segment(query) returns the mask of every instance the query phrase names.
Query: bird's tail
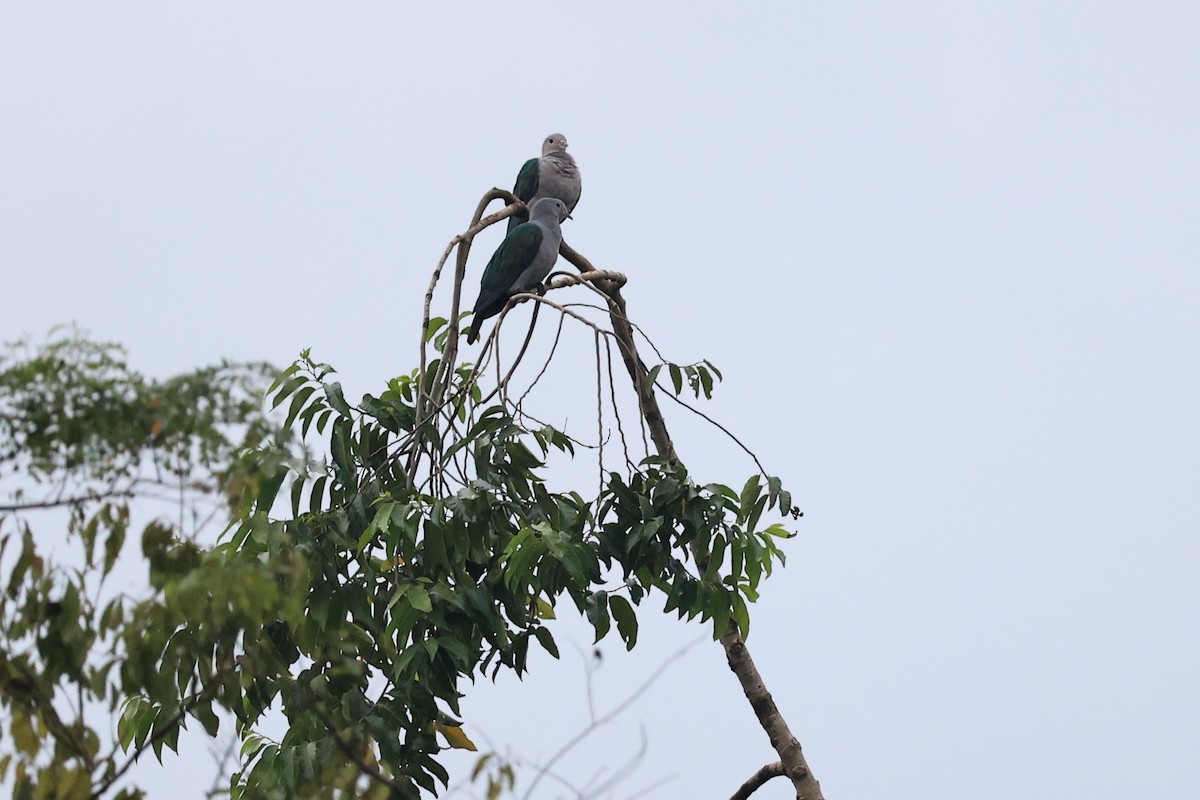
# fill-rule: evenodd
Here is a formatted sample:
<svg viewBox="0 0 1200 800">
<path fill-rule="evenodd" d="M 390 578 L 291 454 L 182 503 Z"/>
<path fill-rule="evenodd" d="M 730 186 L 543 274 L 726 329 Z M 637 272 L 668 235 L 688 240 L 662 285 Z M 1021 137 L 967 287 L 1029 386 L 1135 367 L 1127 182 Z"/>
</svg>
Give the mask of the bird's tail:
<svg viewBox="0 0 1200 800">
<path fill-rule="evenodd" d="M 468 344 L 473 344 L 478 340 L 478 334 L 477 323 L 473 321 L 471 325 L 467 330 L 466 337 Z"/>
</svg>

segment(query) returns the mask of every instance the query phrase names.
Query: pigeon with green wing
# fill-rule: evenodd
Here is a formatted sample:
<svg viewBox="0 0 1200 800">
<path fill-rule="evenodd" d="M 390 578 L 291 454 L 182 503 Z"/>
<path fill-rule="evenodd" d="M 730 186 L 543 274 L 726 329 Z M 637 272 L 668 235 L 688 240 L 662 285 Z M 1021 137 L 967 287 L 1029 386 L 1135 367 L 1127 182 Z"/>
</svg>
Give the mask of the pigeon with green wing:
<svg viewBox="0 0 1200 800">
<path fill-rule="evenodd" d="M 569 213 L 573 212 L 581 193 L 581 182 L 578 168 L 572 156 L 566 152 L 568 144 L 565 136 L 554 132 L 543 141 L 541 157 L 530 159 L 522 166 L 512 192 L 531 209 L 538 200 L 547 197 L 557 198 L 564 203 Z M 525 220 L 523 215 L 515 215 L 509 218 L 508 228 L 510 232 Z"/>
<path fill-rule="evenodd" d="M 483 321 L 500 313 L 512 295 L 539 289 L 555 264 L 562 239 L 561 222 L 569 216 L 569 210 L 561 199 L 548 197 L 537 200 L 532 207 L 530 221 L 515 226 L 494 253 L 484 271 L 471 325 L 467 331 L 467 342 L 472 343 L 478 340 L 480 326 Z"/>
</svg>

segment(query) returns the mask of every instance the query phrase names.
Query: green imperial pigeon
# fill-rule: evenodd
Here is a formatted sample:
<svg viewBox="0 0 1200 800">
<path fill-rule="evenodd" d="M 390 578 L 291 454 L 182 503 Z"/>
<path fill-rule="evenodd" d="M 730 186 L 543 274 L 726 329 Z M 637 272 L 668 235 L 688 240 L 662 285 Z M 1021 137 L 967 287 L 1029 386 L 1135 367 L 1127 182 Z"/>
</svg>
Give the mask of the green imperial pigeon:
<svg viewBox="0 0 1200 800">
<path fill-rule="evenodd" d="M 581 183 L 579 171 L 573 157 L 566 151 L 568 144 L 564 135 L 556 133 L 547 137 L 542 144 L 542 157 L 528 160 L 522 167 L 515 182 L 513 193 L 531 208 L 536 201 L 545 197 L 559 198 L 566 206 L 568 213 L 573 212 L 581 193 Z M 508 228 L 510 232 L 525 219 L 514 216 L 509 218 Z"/>
<path fill-rule="evenodd" d="M 541 286 L 557 259 L 562 237 L 560 223 L 570 215 L 568 209 L 561 199 L 545 197 L 533 203 L 530 221 L 518 225 L 509 232 L 488 263 L 482 276 L 480 293 L 474 307 L 474 318 L 467 332 L 467 343 L 473 343 L 478 339 L 480 323 L 503 310 L 509 298 L 517 293 L 533 291 Z"/>
</svg>

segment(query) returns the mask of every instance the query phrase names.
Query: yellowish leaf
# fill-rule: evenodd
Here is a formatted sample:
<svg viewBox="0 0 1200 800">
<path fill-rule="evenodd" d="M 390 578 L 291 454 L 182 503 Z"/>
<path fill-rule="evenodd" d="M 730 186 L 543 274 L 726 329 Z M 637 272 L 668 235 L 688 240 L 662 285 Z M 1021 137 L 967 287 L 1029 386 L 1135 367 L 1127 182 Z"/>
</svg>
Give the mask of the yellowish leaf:
<svg viewBox="0 0 1200 800">
<path fill-rule="evenodd" d="M 544 599 L 539 596 L 536 600 L 536 616 L 540 619 L 557 619 L 553 607 Z"/>
<path fill-rule="evenodd" d="M 40 747 L 39 738 L 34 730 L 31 718 L 25 709 L 15 706 L 12 713 L 11 734 L 18 751 L 31 757 L 36 756 Z"/>
<path fill-rule="evenodd" d="M 456 749 L 462 749 L 470 751 L 477 751 L 477 747 L 459 726 L 447 725 L 439 722 L 435 722 L 431 725 L 434 731 L 441 733 L 449 746 Z"/>
</svg>

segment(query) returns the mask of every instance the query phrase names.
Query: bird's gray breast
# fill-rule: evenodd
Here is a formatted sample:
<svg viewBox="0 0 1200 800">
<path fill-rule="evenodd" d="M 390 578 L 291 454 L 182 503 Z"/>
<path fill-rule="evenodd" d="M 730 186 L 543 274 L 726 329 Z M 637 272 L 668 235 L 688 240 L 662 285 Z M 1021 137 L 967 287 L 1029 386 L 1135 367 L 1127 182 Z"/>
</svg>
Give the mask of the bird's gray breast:
<svg viewBox="0 0 1200 800">
<path fill-rule="evenodd" d="M 573 158 L 568 153 L 552 153 L 543 157 L 539 165 L 539 180 L 537 197 L 554 197 L 563 201 L 569 211 L 573 210 L 579 199 L 581 191 L 581 182 L 579 172 Z"/>
</svg>

